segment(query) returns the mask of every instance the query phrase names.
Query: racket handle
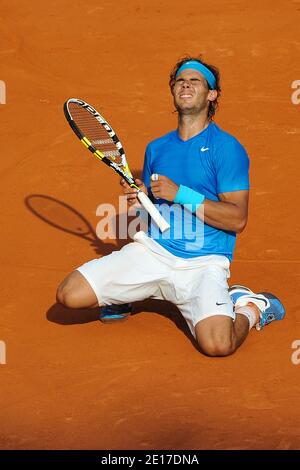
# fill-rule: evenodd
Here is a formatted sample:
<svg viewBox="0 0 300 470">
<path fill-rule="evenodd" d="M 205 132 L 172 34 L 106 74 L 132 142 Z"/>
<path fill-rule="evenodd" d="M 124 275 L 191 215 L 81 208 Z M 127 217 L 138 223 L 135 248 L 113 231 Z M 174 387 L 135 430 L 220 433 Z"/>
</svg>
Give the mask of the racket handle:
<svg viewBox="0 0 300 470">
<path fill-rule="evenodd" d="M 139 200 L 150 215 L 157 225 L 161 231 L 162 232 L 164 232 L 170 228 L 170 226 L 162 216 L 158 210 L 145 193 L 141 191 L 138 191 L 137 196 Z"/>
</svg>

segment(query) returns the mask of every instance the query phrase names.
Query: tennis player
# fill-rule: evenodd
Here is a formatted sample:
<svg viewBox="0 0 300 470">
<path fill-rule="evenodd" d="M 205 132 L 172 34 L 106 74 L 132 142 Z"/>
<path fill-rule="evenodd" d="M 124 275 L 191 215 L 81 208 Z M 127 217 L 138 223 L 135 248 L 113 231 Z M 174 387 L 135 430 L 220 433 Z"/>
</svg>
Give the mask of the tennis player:
<svg viewBox="0 0 300 470">
<path fill-rule="evenodd" d="M 220 77 L 217 68 L 206 63 L 200 57 L 185 57 L 176 64 L 170 76 L 170 89 L 178 115 L 178 125 L 177 129 L 151 142 L 146 149 L 142 181 L 136 180 L 144 192 L 149 194 L 159 206 L 163 216 L 171 221 L 171 229 L 161 235 L 151 224 L 147 234 L 138 231 L 133 242 L 107 256 L 93 260 L 79 267 L 64 280 L 57 290 L 57 301 L 71 308 L 79 308 L 100 306 L 102 310 L 101 319 L 108 322 L 125 318 L 130 311 L 132 302 L 151 298 L 171 301 L 176 305 L 185 319 L 202 352 L 210 356 L 226 356 L 232 354 L 243 342 L 252 328 L 260 329 L 272 321 L 282 319 L 285 314 L 284 307 L 277 297 L 269 293 L 254 293 L 247 287 L 236 285 L 229 289 L 227 283 L 236 240 L 236 234 L 243 231 L 247 223 L 249 190 L 249 161 L 246 151 L 236 138 L 221 129 L 213 121 L 220 94 Z M 127 196 L 129 204 L 137 204 L 136 192 L 122 180 L 123 191 Z"/>
</svg>

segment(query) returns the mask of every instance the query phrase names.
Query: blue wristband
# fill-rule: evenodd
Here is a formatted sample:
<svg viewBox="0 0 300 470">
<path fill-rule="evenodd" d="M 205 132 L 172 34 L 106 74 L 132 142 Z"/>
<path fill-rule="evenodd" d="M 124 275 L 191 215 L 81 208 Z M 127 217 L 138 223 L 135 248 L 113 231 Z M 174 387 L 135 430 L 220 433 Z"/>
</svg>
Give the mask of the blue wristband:
<svg viewBox="0 0 300 470">
<path fill-rule="evenodd" d="M 203 202 L 205 198 L 206 197 L 202 194 L 190 188 L 183 185 L 180 185 L 175 197 L 174 202 L 186 206 L 187 209 L 191 210 L 192 213 L 196 212 L 198 208 Z"/>
</svg>

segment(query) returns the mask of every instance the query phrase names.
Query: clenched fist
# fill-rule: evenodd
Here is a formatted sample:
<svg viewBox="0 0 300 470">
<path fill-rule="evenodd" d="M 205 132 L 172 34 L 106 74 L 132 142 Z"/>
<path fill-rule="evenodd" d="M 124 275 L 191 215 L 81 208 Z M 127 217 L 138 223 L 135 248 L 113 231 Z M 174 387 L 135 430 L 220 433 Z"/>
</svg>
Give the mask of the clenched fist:
<svg viewBox="0 0 300 470">
<path fill-rule="evenodd" d="M 161 175 L 153 174 L 151 177 L 151 189 L 152 193 L 155 198 L 161 198 L 169 201 L 173 201 L 179 188 L 180 187 L 171 180 L 165 176 Z"/>
</svg>

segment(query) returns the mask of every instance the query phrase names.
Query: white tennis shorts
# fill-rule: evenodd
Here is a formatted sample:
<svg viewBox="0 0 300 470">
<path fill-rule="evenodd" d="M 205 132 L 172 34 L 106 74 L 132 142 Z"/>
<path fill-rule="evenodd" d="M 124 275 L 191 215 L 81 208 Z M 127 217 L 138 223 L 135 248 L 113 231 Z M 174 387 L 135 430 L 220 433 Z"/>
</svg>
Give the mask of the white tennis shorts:
<svg viewBox="0 0 300 470">
<path fill-rule="evenodd" d="M 186 259 L 175 256 L 162 247 L 143 232 L 139 232 L 134 236 L 134 241 L 126 245 L 121 249 L 101 258 L 92 260 L 77 268 L 93 289 L 100 305 L 129 303 L 150 298 L 169 301 L 176 305 L 185 319 L 192 333 L 195 337 L 195 326 L 200 320 L 216 315 L 224 315 L 235 319 L 232 302 L 228 293 L 228 287 L 227 280 L 230 276 L 229 266 L 230 262 L 225 256 L 217 255 L 202 256 L 194 258 Z"/>
</svg>

